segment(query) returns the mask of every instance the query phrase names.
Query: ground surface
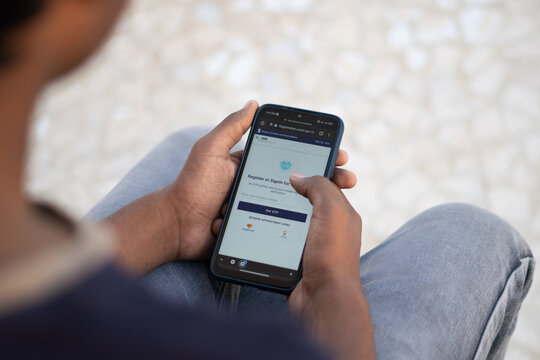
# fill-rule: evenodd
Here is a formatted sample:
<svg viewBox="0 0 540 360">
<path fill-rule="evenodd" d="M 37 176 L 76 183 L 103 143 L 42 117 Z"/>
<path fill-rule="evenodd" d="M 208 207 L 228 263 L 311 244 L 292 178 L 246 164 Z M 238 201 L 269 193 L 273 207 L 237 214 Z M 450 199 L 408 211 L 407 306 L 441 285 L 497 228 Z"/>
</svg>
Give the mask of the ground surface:
<svg viewBox="0 0 540 360">
<path fill-rule="evenodd" d="M 266 0 L 205 1 L 135 0 L 109 45 L 80 72 L 49 90 L 37 112 L 29 168 L 28 189 L 59 204 L 80 216 L 97 201 L 158 141 L 173 130 L 196 124 L 215 124 L 249 98 L 336 113 L 346 121 L 344 145 L 351 155 L 350 168 L 358 174 L 359 186 L 346 193 L 364 220 L 364 250 L 375 246 L 411 216 L 428 207 L 448 201 L 465 201 L 490 209 L 508 220 L 527 238 L 536 254 L 540 254 L 540 0 L 495 1 L 485 0 L 368 1 Z M 519 324 L 509 349 L 508 359 L 540 359 L 540 280 L 536 283 L 523 307 Z"/>
</svg>

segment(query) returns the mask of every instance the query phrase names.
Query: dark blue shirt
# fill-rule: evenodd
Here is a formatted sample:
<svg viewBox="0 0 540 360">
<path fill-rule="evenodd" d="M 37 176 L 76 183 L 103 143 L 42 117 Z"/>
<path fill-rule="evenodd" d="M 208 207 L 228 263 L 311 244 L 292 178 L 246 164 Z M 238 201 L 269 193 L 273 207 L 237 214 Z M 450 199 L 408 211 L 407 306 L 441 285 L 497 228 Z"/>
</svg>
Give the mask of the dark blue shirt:
<svg viewBox="0 0 540 360">
<path fill-rule="evenodd" d="M 305 333 L 300 324 L 292 319 L 274 318 L 269 316 L 253 317 L 236 317 L 207 309 L 185 308 L 162 302 L 146 292 L 136 280 L 126 276 L 113 265 L 109 265 L 71 287 L 64 289 L 46 300 L 0 316 L 0 359 L 24 358 L 79 359 L 117 358 L 146 359 L 301 359 L 321 359 L 326 357 L 312 342 Z"/>
</svg>

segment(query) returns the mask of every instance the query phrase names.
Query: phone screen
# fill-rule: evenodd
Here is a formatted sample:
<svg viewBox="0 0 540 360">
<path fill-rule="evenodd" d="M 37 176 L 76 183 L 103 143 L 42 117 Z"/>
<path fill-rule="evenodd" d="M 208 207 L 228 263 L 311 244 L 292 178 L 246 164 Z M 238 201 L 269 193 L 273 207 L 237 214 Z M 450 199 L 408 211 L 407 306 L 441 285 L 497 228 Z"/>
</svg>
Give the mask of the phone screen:
<svg viewBox="0 0 540 360">
<path fill-rule="evenodd" d="M 289 176 L 296 171 L 306 176 L 321 175 L 331 175 L 343 127 L 341 120 L 332 115 L 272 105 L 265 105 L 260 108 L 254 120 L 242 163 L 224 221 L 212 263 L 215 274 L 260 285 L 286 289 L 291 288 L 297 281 L 304 247 L 309 227 L 313 207 L 308 200 L 296 192 L 289 183 Z"/>
</svg>

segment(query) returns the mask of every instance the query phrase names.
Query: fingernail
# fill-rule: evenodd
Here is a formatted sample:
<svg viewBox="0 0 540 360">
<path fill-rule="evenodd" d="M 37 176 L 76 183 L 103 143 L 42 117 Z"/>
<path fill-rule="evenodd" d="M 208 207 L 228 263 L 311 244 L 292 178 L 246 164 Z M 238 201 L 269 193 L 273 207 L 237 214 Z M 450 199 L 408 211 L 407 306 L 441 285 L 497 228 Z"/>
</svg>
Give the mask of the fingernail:
<svg viewBox="0 0 540 360">
<path fill-rule="evenodd" d="M 296 173 L 291 174 L 291 178 L 297 179 L 301 179 L 305 178 L 305 175 L 295 172 Z"/>
</svg>

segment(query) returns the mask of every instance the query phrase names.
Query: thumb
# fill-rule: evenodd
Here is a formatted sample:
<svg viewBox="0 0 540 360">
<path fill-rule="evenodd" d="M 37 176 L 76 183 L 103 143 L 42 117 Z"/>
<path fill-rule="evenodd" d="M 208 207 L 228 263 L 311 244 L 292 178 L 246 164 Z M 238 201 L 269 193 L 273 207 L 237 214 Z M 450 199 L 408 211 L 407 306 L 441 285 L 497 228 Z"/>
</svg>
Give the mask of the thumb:
<svg viewBox="0 0 540 360">
<path fill-rule="evenodd" d="M 330 196 L 335 192 L 335 187 L 330 180 L 322 176 L 305 177 L 304 175 L 297 173 L 293 173 L 290 177 L 291 186 L 301 195 L 307 198 L 313 206 L 322 202 L 325 197 Z"/>
<path fill-rule="evenodd" d="M 245 104 L 243 108 L 231 114 L 226 118 L 215 128 L 207 135 L 212 138 L 213 143 L 226 147 L 230 150 L 232 147 L 240 141 L 243 135 L 249 128 L 253 120 L 255 113 L 258 108 L 258 102 L 251 100 Z"/>
</svg>

